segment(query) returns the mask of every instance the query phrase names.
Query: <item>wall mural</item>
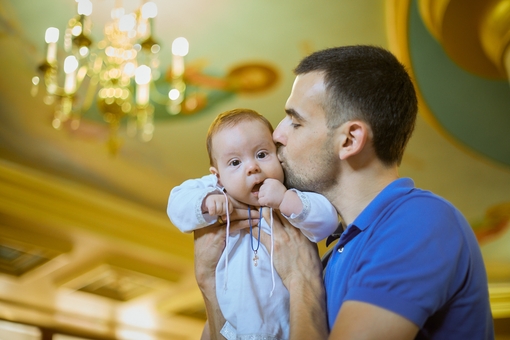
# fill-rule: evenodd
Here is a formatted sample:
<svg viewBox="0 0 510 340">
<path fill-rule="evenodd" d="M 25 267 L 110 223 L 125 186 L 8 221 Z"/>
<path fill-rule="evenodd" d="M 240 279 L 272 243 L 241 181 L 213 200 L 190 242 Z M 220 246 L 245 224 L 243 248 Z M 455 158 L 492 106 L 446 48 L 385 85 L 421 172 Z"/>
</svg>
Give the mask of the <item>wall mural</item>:
<svg viewBox="0 0 510 340">
<path fill-rule="evenodd" d="M 480 13 L 489 13 L 497 7 L 500 1 L 472 2 L 467 7 L 465 2 L 456 0 L 438 2 L 434 0 L 405 0 L 390 2 L 388 26 L 390 45 L 402 61 L 410 69 L 419 93 L 420 115 L 451 143 L 481 162 L 496 164 L 504 169 L 510 169 L 510 88 L 504 66 L 492 63 L 491 57 L 483 55 L 483 43 L 474 40 L 480 36 L 476 30 L 484 23 Z M 495 204 L 486 204 L 485 214 L 469 221 L 481 246 L 489 277 L 493 314 L 495 318 L 510 317 L 508 302 L 510 294 L 510 191 L 507 199 Z M 471 48 L 468 52 L 458 50 L 463 48 Z M 485 204 L 482 198 L 480 204 Z"/>
</svg>

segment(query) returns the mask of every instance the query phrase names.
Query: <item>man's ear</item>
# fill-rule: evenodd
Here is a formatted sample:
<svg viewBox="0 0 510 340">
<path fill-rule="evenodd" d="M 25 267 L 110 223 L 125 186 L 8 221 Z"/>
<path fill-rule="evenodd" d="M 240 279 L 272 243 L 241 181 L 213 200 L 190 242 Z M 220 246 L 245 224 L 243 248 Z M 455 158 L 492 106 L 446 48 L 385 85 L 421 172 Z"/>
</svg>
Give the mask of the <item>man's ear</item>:
<svg viewBox="0 0 510 340">
<path fill-rule="evenodd" d="M 345 123 L 340 127 L 341 131 L 341 138 L 340 143 L 339 158 L 343 160 L 360 153 L 364 149 L 369 137 L 371 131 L 366 123 L 362 121 L 358 120 L 353 120 Z"/>
<path fill-rule="evenodd" d="M 210 173 L 216 176 L 218 180 L 218 184 L 222 186 L 220 178 L 220 175 L 218 171 L 215 167 L 211 166 L 209 169 Z"/>
</svg>

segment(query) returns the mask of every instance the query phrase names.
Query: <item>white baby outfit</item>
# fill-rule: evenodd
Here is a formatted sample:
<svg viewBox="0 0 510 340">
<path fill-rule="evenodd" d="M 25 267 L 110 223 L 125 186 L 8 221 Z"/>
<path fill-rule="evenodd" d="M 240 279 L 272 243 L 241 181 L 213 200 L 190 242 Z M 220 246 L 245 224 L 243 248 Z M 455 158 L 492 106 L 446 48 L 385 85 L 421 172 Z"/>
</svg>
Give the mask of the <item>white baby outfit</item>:
<svg viewBox="0 0 510 340">
<path fill-rule="evenodd" d="M 254 254 L 252 247 L 256 249 L 258 244 L 257 235 L 253 235 L 252 242 L 248 229 L 231 233 L 225 250 L 222 254 L 216 269 L 216 292 L 219 305 L 226 322 L 221 331 L 222 335 L 229 340 L 238 339 L 289 339 L 289 294 L 278 275 L 272 267 L 270 254 L 261 242 L 257 253 L 258 259 L 256 267 L 253 260 Z M 188 232 L 205 227 L 216 222 L 217 217 L 202 213 L 202 201 L 209 192 L 222 193 L 222 188 L 218 186 L 217 179 L 215 175 L 208 175 L 198 179 L 191 179 L 172 189 L 168 202 L 167 213 L 173 224 L 183 232 Z M 302 202 L 304 208 L 299 215 L 285 216 L 291 224 L 298 228 L 313 242 L 320 241 L 333 233 L 338 225 L 338 216 L 334 207 L 324 196 L 314 193 L 296 191 Z M 261 227 L 263 232 L 271 234 L 271 227 L 262 219 Z"/>
</svg>

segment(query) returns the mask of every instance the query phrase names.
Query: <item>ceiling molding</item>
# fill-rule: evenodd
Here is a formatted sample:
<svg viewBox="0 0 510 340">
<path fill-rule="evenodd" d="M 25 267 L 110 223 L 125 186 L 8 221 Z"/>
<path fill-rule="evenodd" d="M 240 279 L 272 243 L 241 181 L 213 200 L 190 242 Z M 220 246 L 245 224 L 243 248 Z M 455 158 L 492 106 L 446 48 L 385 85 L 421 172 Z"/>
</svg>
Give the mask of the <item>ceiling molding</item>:
<svg viewBox="0 0 510 340">
<path fill-rule="evenodd" d="M 493 283 L 489 285 L 490 302 L 493 315 L 493 318 L 497 319 L 502 318 L 510 318 L 510 283 Z"/>
<path fill-rule="evenodd" d="M 154 249 L 176 257 L 176 259 L 191 264 L 193 257 L 193 240 L 191 235 L 181 233 L 171 223 L 164 211 L 156 211 L 77 183 L 69 181 L 1 160 L 0 165 L 0 214 L 25 220 L 34 225 L 42 225 L 59 230 L 63 233 L 71 233 L 77 230 L 94 234 L 115 241 Z"/>
<path fill-rule="evenodd" d="M 109 298 L 118 301 L 125 302 L 137 297 L 147 294 L 159 291 L 168 291 L 180 281 L 188 274 L 179 269 L 160 265 L 141 260 L 134 257 L 116 254 L 115 255 L 109 254 L 82 265 L 75 265 L 72 272 L 55 280 L 56 285 L 76 291 L 81 291 Z"/>
</svg>

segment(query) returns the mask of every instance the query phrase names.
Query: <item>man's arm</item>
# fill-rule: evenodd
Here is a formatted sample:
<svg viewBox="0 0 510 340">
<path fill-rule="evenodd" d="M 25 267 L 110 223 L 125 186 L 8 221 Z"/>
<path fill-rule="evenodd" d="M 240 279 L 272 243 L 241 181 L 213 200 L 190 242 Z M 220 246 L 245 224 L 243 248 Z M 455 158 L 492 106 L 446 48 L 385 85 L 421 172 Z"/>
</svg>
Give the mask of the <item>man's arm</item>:
<svg viewBox="0 0 510 340">
<path fill-rule="evenodd" d="M 206 309 L 208 319 L 201 339 L 224 339 L 220 332 L 226 321 L 220 309 L 216 294 L 216 282 L 215 273 L 217 264 L 225 247 L 226 237 L 226 232 L 225 223 L 221 224 L 218 222 L 206 228 L 194 230 L 195 267 L 195 274 L 198 285 L 202 293 Z M 231 232 L 249 227 L 247 206 L 236 201 L 230 198 L 234 206 L 234 210 L 230 216 L 231 223 L 230 228 Z M 257 211 L 252 211 L 252 223 L 258 223 L 259 214 Z"/>
<path fill-rule="evenodd" d="M 194 232 L 195 248 L 195 274 L 198 285 L 202 293 L 206 309 L 208 319 L 201 339 L 223 339 L 219 332 L 225 323 L 225 320 L 221 312 L 216 295 L 215 269 L 225 245 L 225 229 L 220 226 L 209 226 L 211 227 L 195 230 Z"/>
<path fill-rule="evenodd" d="M 363 339 L 399 340 L 414 339 L 419 331 L 419 327 L 407 319 L 386 309 L 367 303 L 356 301 L 345 301 L 342 305 L 330 335 L 329 339 Z"/>
<path fill-rule="evenodd" d="M 273 225 L 274 245 L 274 264 L 276 269 L 290 293 L 290 334 L 292 339 L 328 339 L 328 331 L 326 316 L 326 307 L 325 292 L 322 279 L 322 268 L 315 244 L 311 242 L 285 219 L 275 217 Z M 346 301 L 342 306 L 331 333 L 329 339 L 414 339 L 419 329 L 416 325 L 407 319 L 390 311 L 371 304 L 355 301 Z M 262 234 L 262 240 L 266 246 L 270 247 L 270 235 Z M 265 220 L 269 221 L 269 216 L 264 215 Z"/>
<path fill-rule="evenodd" d="M 273 222 L 274 255 L 274 265 L 283 282 L 290 294 L 290 338 L 294 340 L 305 339 L 328 339 L 328 330 L 326 316 L 326 307 L 325 292 L 322 279 L 322 267 L 316 245 L 308 240 L 303 234 L 280 215 L 276 215 Z M 270 250 L 270 235 L 262 234 L 262 240 L 266 247 Z M 269 217 L 264 210 L 264 218 L 269 222 Z"/>
</svg>

